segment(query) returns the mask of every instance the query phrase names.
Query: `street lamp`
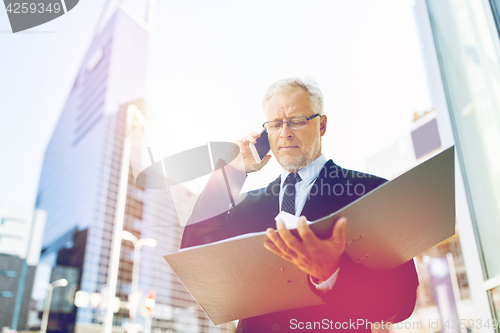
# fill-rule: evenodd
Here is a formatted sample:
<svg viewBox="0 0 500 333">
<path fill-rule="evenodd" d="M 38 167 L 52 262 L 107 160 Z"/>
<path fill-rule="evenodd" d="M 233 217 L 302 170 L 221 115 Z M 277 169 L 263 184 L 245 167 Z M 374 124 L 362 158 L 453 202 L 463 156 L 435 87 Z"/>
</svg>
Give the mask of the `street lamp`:
<svg viewBox="0 0 500 333">
<path fill-rule="evenodd" d="M 131 291 L 135 291 L 138 290 L 139 275 L 140 259 L 140 252 L 143 245 L 151 247 L 156 247 L 157 243 L 155 239 L 150 238 L 144 239 L 139 239 L 131 233 L 127 231 L 122 231 L 122 239 L 132 242 L 134 246 L 133 265 L 132 286 Z"/>
<path fill-rule="evenodd" d="M 108 283 L 109 291 L 107 297 L 107 304 L 114 304 L 117 286 L 121 246 L 121 237 L 125 215 L 129 171 L 132 143 L 131 133 L 133 129 L 135 119 L 142 126 L 145 121 L 144 116 L 135 104 L 129 104 L 126 110 L 125 129 L 125 136 L 123 144 L 120 173 L 116 203 L 114 221 L 108 272 Z M 103 333 L 112 333 L 113 311 L 108 310 L 104 318 Z"/>
<path fill-rule="evenodd" d="M 68 282 L 66 279 L 60 279 L 50 283 L 48 283 L 46 287 L 47 289 L 47 295 L 45 299 L 43 314 L 41 324 L 41 328 L 40 333 L 46 333 L 47 328 L 51 302 L 53 291 L 54 288 L 67 286 Z"/>
</svg>

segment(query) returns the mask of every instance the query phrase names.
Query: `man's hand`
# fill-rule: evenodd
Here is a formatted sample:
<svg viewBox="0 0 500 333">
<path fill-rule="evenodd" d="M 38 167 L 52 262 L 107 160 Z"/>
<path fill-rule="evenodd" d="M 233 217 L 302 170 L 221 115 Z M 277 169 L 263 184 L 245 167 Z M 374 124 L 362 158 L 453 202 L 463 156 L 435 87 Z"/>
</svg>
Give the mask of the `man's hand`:
<svg viewBox="0 0 500 333">
<path fill-rule="evenodd" d="M 257 163 L 254 158 L 249 146 L 250 143 L 256 144 L 256 139 L 260 137 L 261 133 L 253 132 L 239 140 L 235 142 L 240 148 L 240 153 L 229 165 L 243 172 L 249 173 L 254 172 L 259 170 L 263 167 L 270 161 L 271 155 L 266 155 L 261 163 Z"/>
<path fill-rule="evenodd" d="M 321 281 L 327 280 L 339 267 L 339 260 L 345 249 L 346 244 L 345 237 L 345 225 L 347 221 L 345 218 L 340 218 L 335 224 L 331 237 L 325 240 L 319 239 L 309 227 L 306 222 L 306 218 L 301 216 L 297 224 L 297 230 L 302 240 L 298 239 L 287 229 L 282 221 L 278 219 L 277 226 L 277 232 L 271 228 L 266 229 L 266 234 L 270 240 L 268 240 L 263 244 L 267 249 L 275 253 L 285 259 L 293 263 L 300 269 Z"/>
</svg>

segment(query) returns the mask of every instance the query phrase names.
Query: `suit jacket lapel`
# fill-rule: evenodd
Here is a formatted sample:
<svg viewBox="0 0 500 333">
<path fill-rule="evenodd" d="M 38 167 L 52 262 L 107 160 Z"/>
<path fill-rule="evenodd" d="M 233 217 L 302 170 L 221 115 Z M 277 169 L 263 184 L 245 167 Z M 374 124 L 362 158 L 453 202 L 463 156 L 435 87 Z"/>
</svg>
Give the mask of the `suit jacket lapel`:
<svg viewBox="0 0 500 333">
<path fill-rule="evenodd" d="M 267 226 L 274 228 L 276 227 L 274 223 L 275 222 L 274 218 L 279 212 L 279 197 L 281 181 L 281 175 L 276 180 L 269 184 L 265 191 L 264 196 L 262 199 L 264 202 L 263 211 L 266 215 L 269 214 L 271 218 L 273 225 Z"/>
<path fill-rule="evenodd" d="M 328 160 L 323 167 L 310 192 L 303 209 L 301 215 L 305 215 L 310 222 L 323 217 L 333 212 L 332 205 L 335 205 L 335 197 L 333 196 L 327 195 L 333 188 L 337 180 L 329 177 L 329 171 L 334 168 L 338 168 L 338 166 L 334 164 L 332 160 Z"/>
<path fill-rule="evenodd" d="M 238 233 L 245 233 L 263 231 L 269 228 L 275 229 L 276 226 L 274 218 L 279 212 L 279 202 L 280 176 L 277 179 L 269 184 L 267 188 L 261 190 L 260 194 L 248 194 L 246 200 L 245 204 L 237 205 L 236 208 L 238 211 L 236 218 L 237 223 L 243 223 L 243 230 Z"/>
</svg>

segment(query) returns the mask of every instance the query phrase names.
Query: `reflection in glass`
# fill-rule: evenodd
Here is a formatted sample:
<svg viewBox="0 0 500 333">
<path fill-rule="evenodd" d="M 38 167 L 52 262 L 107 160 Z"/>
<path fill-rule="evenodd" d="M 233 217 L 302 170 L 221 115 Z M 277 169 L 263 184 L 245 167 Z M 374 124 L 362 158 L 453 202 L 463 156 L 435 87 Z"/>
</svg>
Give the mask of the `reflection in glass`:
<svg viewBox="0 0 500 333">
<path fill-rule="evenodd" d="M 500 274 L 500 262 L 497 258 L 500 248 L 500 244 L 497 240 L 500 233 L 500 73 L 497 45 L 498 35 L 496 31 L 492 33 L 488 25 L 487 14 L 490 9 L 484 7 L 483 1 L 473 0 L 460 1 L 454 0 L 431 1 L 427 1 L 437 50 L 455 137 L 456 145 L 469 196 L 471 212 L 475 221 L 483 255 L 485 270 L 489 278 Z"/>
</svg>

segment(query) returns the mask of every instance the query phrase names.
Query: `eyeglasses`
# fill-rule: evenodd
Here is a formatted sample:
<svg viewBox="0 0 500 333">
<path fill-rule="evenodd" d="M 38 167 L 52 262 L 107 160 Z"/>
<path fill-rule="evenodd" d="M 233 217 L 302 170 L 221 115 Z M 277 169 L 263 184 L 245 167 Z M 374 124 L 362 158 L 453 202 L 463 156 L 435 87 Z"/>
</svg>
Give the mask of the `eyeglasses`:
<svg viewBox="0 0 500 333">
<path fill-rule="evenodd" d="M 306 127 L 308 125 L 308 121 L 318 116 L 320 116 L 320 114 L 315 114 L 315 115 L 308 117 L 304 116 L 291 118 L 286 121 L 287 122 L 277 121 L 269 121 L 264 123 L 263 126 L 266 132 L 270 134 L 274 133 L 281 129 L 282 125 L 286 123 L 290 129 L 294 130 Z"/>
</svg>

